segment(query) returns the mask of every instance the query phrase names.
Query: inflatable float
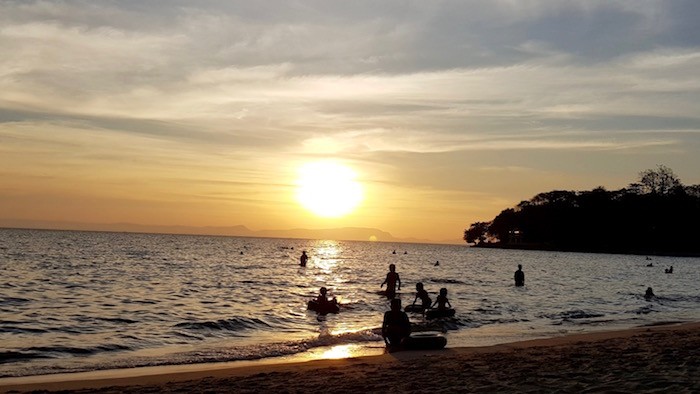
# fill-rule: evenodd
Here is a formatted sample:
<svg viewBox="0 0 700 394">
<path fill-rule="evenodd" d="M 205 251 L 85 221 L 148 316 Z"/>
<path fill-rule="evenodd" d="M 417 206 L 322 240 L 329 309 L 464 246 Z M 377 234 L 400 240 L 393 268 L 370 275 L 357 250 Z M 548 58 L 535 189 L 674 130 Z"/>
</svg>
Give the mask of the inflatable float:
<svg viewBox="0 0 700 394">
<path fill-rule="evenodd" d="M 425 311 L 425 317 L 428 319 L 433 319 L 447 317 L 451 317 L 455 315 L 455 310 L 451 308 L 447 309 L 429 309 Z"/>
<path fill-rule="evenodd" d="M 325 304 L 321 304 L 316 300 L 310 300 L 307 306 L 308 310 L 314 311 L 320 314 L 334 313 L 338 313 L 340 308 L 338 304 L 334 302 L 330 301 Z"/>
<path fill-rule="evenodd" d="M 407 350 L 438 350 L 443 348 L 446 346 L 447 342 L 446 338 L 439 333 L 435 332 L 417 332 L 412 334 L 403 340 L 402 347 Z"/>
<path fill-rule="evenodd" d="M 423 313 L 425 309 L 422 305 L 408 305 L 404 308 L 405 312 Z"/>
</svg>

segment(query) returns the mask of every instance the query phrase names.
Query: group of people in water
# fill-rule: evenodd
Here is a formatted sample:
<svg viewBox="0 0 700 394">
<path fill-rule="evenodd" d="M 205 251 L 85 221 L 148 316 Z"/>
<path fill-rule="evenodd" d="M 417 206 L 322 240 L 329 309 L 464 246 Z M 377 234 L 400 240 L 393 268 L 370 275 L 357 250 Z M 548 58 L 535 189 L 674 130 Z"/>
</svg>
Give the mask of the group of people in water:
<svg viewBox="0 0 700 394">
<path fill-rule="evenodd" d="M 390 310 L 385 312 L 382 325 L 382 335 L 388 347 L 394 348 L 400 345 L 411 333 L 411 325 L 407 314 L 402 308 L 401 299 L 396 297 L 397 291 L 401 291 L 401 279 L 394 264 L 390 264 L 385 279 L 380 285 L 380 289 L 386 286 L 386 290 L 382 292 L 390 300 Z M 414 312 L 437 312 L 434 317 L 447 316 L 453 316 L 454 312 L 447 296 L 448 292 L 447 288 L 441 288 L 435 302 L 431 299 L 422 282 L 417 282 L 416 287 L 416 293 L 412 304 L 405 309 Z M 340 309 L 336 298 L 328 299 L 328 291 L 326 287 L 321 287 L 318 296 L 309 302 L 309 309 L 322 313 L 335 313 Z M 516 285 L 520 286 L 524 285 L 524 274 L 520 265 L 516 275 Z M 300 258 L 300 266 L 305 267 L 308 260 L 308 254 L 304 250 Z M 452 313 L 442 313 L 448 311 Z"/>
</svg>

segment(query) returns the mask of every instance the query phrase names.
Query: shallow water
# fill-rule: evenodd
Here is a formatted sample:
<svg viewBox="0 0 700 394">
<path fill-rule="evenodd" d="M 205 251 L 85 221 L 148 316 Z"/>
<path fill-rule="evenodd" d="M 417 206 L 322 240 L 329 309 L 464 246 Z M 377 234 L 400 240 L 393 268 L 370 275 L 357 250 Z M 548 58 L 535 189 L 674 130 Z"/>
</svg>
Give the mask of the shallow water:
<svg viewBox="0 0 700 394">
<path fill-rule="evenodd" d="M 642 256 L 480 249 L 457 245 L 403 244 L 198 236 L 0 229 L 0 377 L 140 366 L 258 359 L 301 354 L 319 358 L 328 345 L 341 357 L 345 349 L 356 347 L 379 349 L 383 346 L 377 331 L 389 301 L 377 293 L 391 262 L 396 264 L 403 286 L 399 295 L 405 305 L 413 301 L 416 282 L 422 281 L 434 300 L 440 287 L 448 288 L 448 298 L 457 311 L 455 318 L 427 323 L 420 315 L 410 314 L 416 329 L 445 331 L 449 346 L 477 346 L 575 332 L 627 327 L 671 321 L 700 321 L 700 258 L 652 257 L 651 262 Z M 343 304 L 340 314 L 320 316 L 306 310 L 306 303 L 323 285 Z M 514 288 L 512 276 L 517 264 L 524 265 L 526 287 Z M 306 269 L 298 267 L 298 257 L 303 249 L 311 255 Z M 659 297 L 649 302 L 641 296 L 649 285 Z M 664 268 L 674 265 L 674 274 L 664 274 Z"/>
</svg>

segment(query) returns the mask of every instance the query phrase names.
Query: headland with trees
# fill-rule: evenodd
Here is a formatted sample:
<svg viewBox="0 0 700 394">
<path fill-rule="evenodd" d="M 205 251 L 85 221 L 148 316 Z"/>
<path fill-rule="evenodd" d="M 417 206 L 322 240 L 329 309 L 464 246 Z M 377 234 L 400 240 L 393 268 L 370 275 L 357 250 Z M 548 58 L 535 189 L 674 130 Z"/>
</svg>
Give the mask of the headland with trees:
<svg viewBox="0 0 700 394">
<path fill-rule="evenodd" d="M 492 221 L 472 223 L 464 232 L 463 240 L 478 247 L 589 252 L 684 256 L 700 256 L 700 185 L 685 186 L 669 167 L 660 165 L 656 168 L 640 172 L 638 181 L 619 190 L 609 191 L 602 187 L 586 191 L 556 190 L 538 194 L 529 200 L 520 202 L 517 206 L 503 210 Z"/>
</svg>

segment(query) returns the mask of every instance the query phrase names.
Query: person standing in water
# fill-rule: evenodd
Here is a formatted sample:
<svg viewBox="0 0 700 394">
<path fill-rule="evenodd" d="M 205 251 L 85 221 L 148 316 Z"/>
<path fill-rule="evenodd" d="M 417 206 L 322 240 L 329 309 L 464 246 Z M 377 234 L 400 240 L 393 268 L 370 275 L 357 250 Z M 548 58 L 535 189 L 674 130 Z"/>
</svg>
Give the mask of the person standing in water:
<svg viewBox="0 0 700 394">
<path fill-rule="evenodd" d="M 401 286 L 401 281 L 399 275 L 396 271 L 396 267 L 395 264 L 389 264 L 389 271 L 384 282 L 380 286 L 381 289 L 386 283 L 387 287 L 386 294 L 387 298 L 394 298 L 397 289 L 400 290 Z"/>
<path fill-rule="evenodd" d="M 522 270 L 522 265 L 520 264 L 518 265 L 518 269 L 514 274 L 515 286 L 524 286 L 524 282 L 525 278 L 524 273 Z"/>
<path fill-rule="evenodd" d="M 300 257 L 300 266 L 302 267 L 306 267 L 307 262 L 308 258 L 308 256 L 306 253 L 306 251 L 303 251 L 301 256 Z"/>
</svg>

